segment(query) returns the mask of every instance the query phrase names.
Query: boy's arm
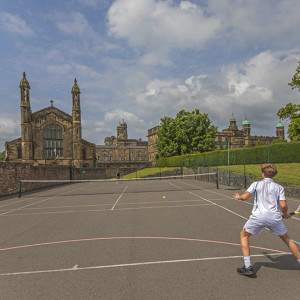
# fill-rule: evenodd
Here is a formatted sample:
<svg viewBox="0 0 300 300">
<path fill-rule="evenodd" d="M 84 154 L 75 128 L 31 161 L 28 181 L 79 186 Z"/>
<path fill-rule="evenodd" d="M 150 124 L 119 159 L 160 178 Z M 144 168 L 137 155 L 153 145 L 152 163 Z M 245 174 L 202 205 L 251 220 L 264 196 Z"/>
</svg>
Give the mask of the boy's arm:
<svg viewBox="0 0 300 300">
<path fill-rule="evenodd" d="M 291 215 L 287 212 L 288 210 L 288 208 L 285 200 L 280 200 L 279 203 L 280 203 L 280 207 L 282 214 L 283 218 L 287 219 L 291 217 Z"/>
<path fill-rule="evenodd" d="M 249 192 L 245 192 L 244 194 L 240 195 L 239 193 L 235 193 L 233 197 L 234 199 L 239 200 L 243 200 L 243 201 L 248 199 L 251 195 L 251 193 Z"/>
</svg>

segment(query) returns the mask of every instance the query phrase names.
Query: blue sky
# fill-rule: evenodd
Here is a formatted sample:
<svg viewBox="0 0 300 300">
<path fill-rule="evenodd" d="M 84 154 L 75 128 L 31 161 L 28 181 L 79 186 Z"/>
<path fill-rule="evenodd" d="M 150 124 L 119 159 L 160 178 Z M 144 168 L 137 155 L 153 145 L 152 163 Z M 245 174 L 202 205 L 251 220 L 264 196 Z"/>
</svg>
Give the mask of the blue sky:
<svg viewBox="0 0 300 300">
<path fill-rule="evenodd" d="M 31 107 L 33 112 L 49 106 L 52 98 L 56 107 L 71 114 L 71 90 L 76 76 L 81 92 L 83 138 L 97 144 L 103 144 L 106 136 L 116 135 L 116 127 L 123 118 L 127 122 L 129 137 L 146 139 L 148 129 L 158 125 L 163 116 L 174 117 L 179 110 L 184 109 L 191 111 L 197 108 L 208 114 L 213 123 L 221 130 L 227 128 L 233 111 L 240 129 L 245 115 L 250 121 L 253 135 L 274 135 L 277 122 L 277 111 L 288 103 L 300 103 L 300 94 L 298 90 L 291 90 L 288 84 L 294 74 L 300 58 L 299 16 L 300 4 L 299 0 L 205 0 L 201 1 L 157 0 L 26 0 L 0 0 L 0 53 L 1 57 L 0 72 L 0 151 L 4 151 L 4 142 L 20 137 L 20 106 L 19 83 L 25 70 L 31 89 Z"/>
</svg>

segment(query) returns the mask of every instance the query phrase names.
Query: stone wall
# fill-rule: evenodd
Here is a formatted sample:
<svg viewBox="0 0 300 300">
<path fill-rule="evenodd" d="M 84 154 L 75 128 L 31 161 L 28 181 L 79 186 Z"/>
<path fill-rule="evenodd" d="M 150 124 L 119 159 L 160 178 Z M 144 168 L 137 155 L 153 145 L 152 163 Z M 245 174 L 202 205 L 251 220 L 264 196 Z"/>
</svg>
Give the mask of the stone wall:
<svg viewBox="0 0 300 300">
<path fill-rule="evenodd" d="M 70 180 L 70 167 L 63 165 L 45 165 L 45 164 L 34 166 L 28 163 L 0 162 L 0 197 L 12 194 L 18 194 L 18 185 L 20 180 Z M 122 165 L 115 166 L 94 168 L 85 168 L 81 169 L 77 168 L 73 169 L 72 179 L 78 180 L 99 179 L 115 178 L 118 169 L 122 175 L 135 171 L 137 168 L 133 166 L 126 166 L 122 168 Z M 41 184 L 22 185 L 22 191 L 34 190 L 55 185 L 52 183 Z"/>
</svg>

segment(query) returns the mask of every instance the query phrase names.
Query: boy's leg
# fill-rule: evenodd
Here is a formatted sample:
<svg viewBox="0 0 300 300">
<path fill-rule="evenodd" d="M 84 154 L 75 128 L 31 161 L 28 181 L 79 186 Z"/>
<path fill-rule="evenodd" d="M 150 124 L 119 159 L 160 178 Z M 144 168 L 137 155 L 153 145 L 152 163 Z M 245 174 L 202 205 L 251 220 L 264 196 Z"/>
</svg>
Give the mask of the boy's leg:
<svg viewBox="0 0 300 300">
<path fill-rule="evenodd" d="M 252 265 L 251 267 L 250 255 L 249 238 L 252 234 L 248 233 L 245 229 L 243 229 L 240 234 L 240 239 L 241 247 L 244 259 L 244 265 L 242 268 L 238 268 L 237 270 L 238 274 L 247 276 L 251 276 L 255 274 L 255 270 L 254 272 Z"/>
<path fill-rule="evenodd" d="M 295 257 L 298 261 L 300 264 L 300 253 L 298 248 L 296 244 L 292 241 L 288 235 L 288 233 L 284 233 L 286 234 L 280 236 L 280 237 L 286 244 L 289 248 L 291 252 Z"/>
<path fill-rule="evenodd" d="M 244 229 L 243 229 L 240 234 L 240 241 L 241 245 L 242 253 L 244 257 L 249 257 L 250 255 L 249 238 L 252 234 L 251 234 Z"/>
</svg>

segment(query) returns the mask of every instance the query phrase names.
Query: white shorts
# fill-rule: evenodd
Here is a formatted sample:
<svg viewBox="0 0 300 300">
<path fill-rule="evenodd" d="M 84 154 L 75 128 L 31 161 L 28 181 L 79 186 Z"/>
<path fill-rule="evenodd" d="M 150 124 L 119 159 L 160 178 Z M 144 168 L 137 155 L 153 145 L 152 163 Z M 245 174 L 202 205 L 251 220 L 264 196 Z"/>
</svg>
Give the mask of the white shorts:
<svg viewBox="0 0 300 300">
<path fill-rule="evenodd" d="M 245 223 L 244 228 L 246 231 L 254 235 L 258 235 L 262 233 L 265 227 L 266 228 L 270 229 L 270 231 L 276 235 L 280 236 L 286 234 L 287 230 L 282 220 L 282 218 L 281 214 L 273 213 L 260 213 L 262 214 L 255 215 L 251 215 L 248 221 Z"/>
</svg>

